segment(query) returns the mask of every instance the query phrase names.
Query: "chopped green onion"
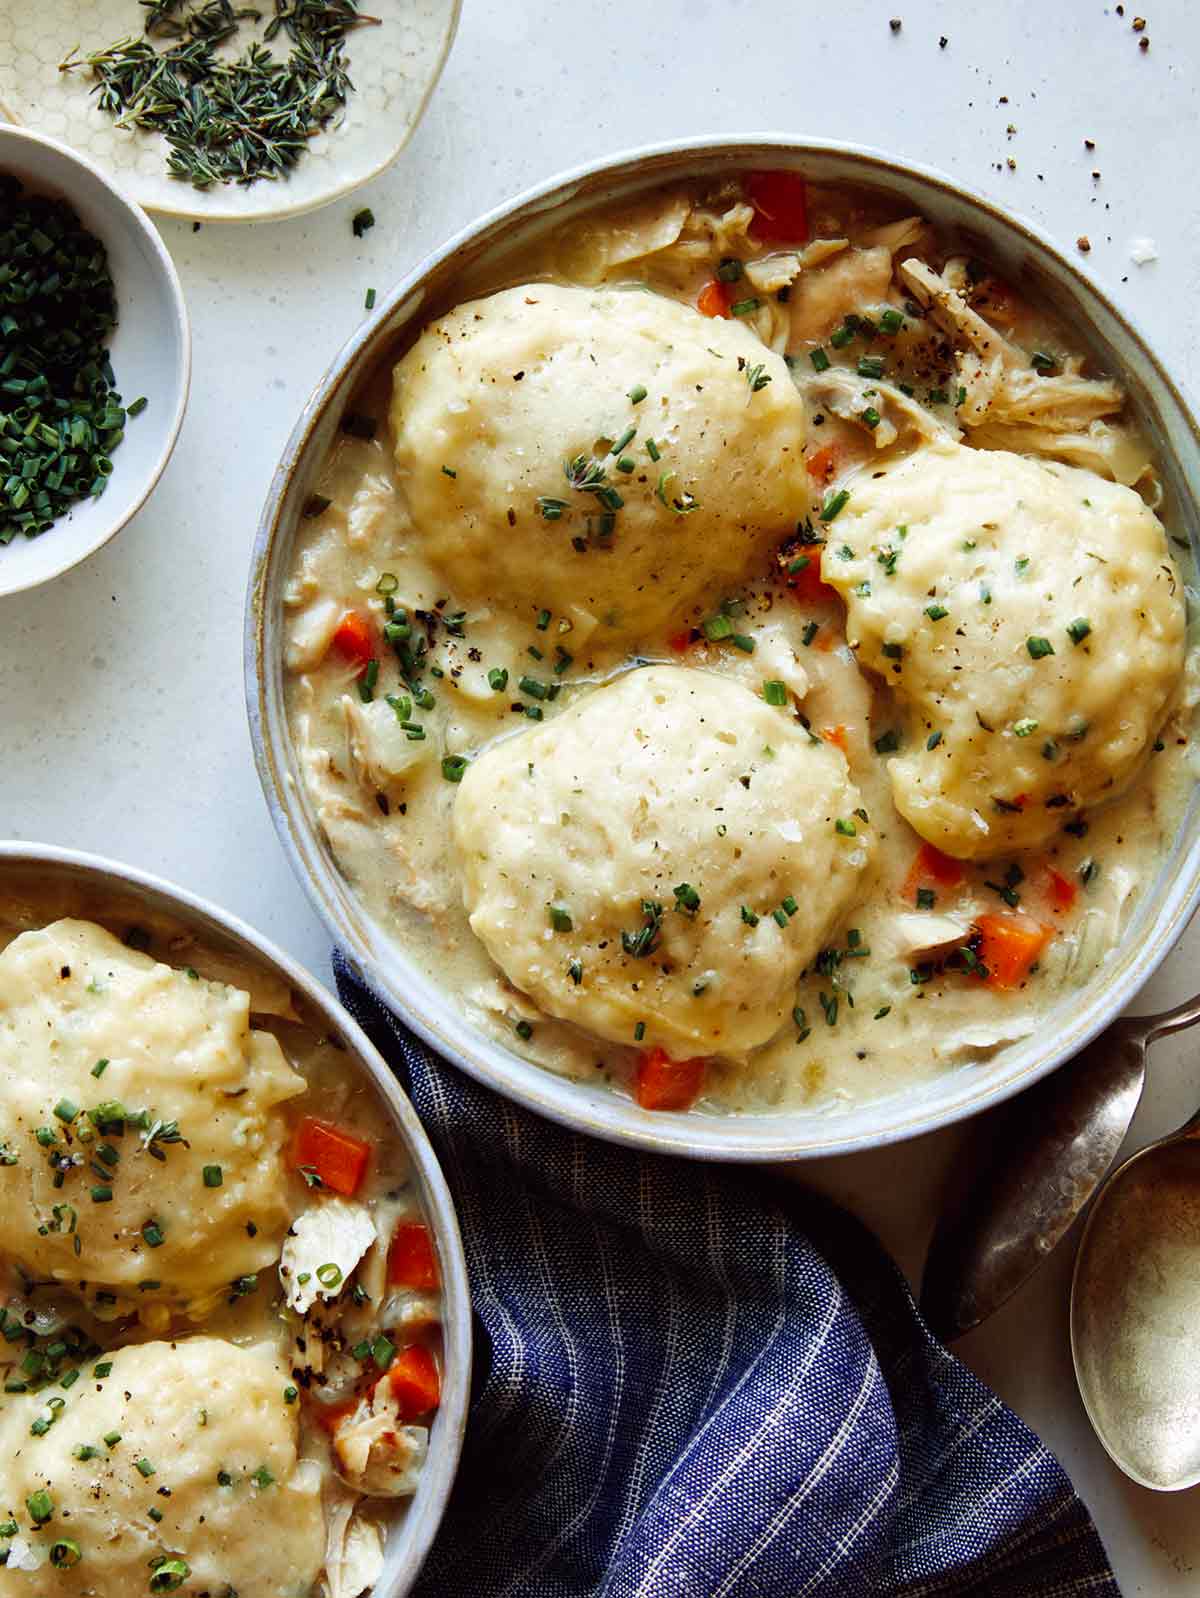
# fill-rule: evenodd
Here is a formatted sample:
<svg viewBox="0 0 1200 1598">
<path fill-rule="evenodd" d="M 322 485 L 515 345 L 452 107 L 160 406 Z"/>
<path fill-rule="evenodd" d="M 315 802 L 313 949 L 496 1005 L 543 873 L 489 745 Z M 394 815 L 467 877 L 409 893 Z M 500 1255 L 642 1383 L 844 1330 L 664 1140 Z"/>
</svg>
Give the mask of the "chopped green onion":
<svg viewBox="0 0 1200 1598">
<path fill-rule="evenodd" d="M 837 818 L 835 821 L 835 830 L 838 834 L 851 837 L 857 835 L 857 829 L 854 821 L 844 818 Z"/>
<path fill-rule="evenodd" d="M 889 307 L 880 314 L 878 321 L 879 331 L 891 335 L 898 333 L 903 328 L 904 318 L 899 310 Z"/>
<path fill-rule="evenodd" d="M 369 311 L 375 309 L 376 299 L 376 291 L 374 287 L 369 287 L 366 292 L 364 303 L 365 309 Z"/>
<path fill-rule="evenodd" d="M 146 1458 L 145 1457 L 138 1459 L 135 1463 L 135 1467 L 144 1478 L 148 1478 L 156 1473 L 156 1466 Z"/>
<path fill-rule="evenodd" d="M 70 1100 L 63 1098 L 55 1105 L 53 1112 L 58 1119 L 69 1125 L 76 1119 L 79 1113 L 78 1107 Z"/>
<path fill-rule="evenodd" d="M 520 691 L 537 700 L 546 700 L 549 691 L 546 685 L 524 674 L 519 680 L 518 687 Z"/>
<path fill-rule="evenodd" d="M 497 692 L 503 692 L 507 686 L 509 678 L 508 670 L 502 668 L 491 668 L 487 674 L 490 687 Z"/>
<path fill-rule="evenodd" d="M 821 373 L 829 369 L 831 362 L 823 347 L 816 347 L 809 352 L 810 361 L 815 372 Z"/>
<path fill-rule="evenodd" d="M 648 439 L 644 442 L 647 453 L 652 461 L 657 462 L 661 459 L 661 452 L 653 439 Z"/>
<path fill-rule="evenodd" d="M 315 1275 L 322 1286 L 332 1289 L 340 1285 L 343 1279 L 343 1273 L 340 1267 L 334 1262 L 327 1262 L 317 1267 Z"/>
<path fill-rule="evenodd" d="M 845 323 L 830 335 L 829 342 L 836 349 L 844 348 L 852 341 L 855 335 L 854 329 Z"/>
<path fill-rule="evenodd" d="M 165 1235 L 159 1224 L 154 1219 L 144 1223 L 141 1229 L 141 1235 L 147 1247 L 152 1248 L 159 1248 L 165 1242 Z"/>
<path fill-rule="evenodd" d="M 827 497 L 820 513 L 820 521 L 827 523 L 832 522 L 848 502 L 850 496 L 849 491 L 843 489 Z"/>
<path fill-rule="evenodd" d="M 70 1568 L 78 1564 L 82 1557 L 80 1546 L 77 1542 L 69 1538 L 61 1538 L 54 1541 L 49 1548 L 49 1563 L 56 1568 Z"/>
<path fill-rule="evenodd" d="M 149 1584 L 149 1590 L 155 1593 L 176 1591 L 191 1574 L 190 1566 L 181 1557 L 164 1558 L 154 1565 Z"/>
<path fill-rule="evenodd" d="M 874 379 L 879 379 L 883 377 L 885 364 L 882 357 L 864 355 L 859 357 L 856 368 L 859 375 L 865 378 Z"/>
<path fill-rule="evenodd" d="M 749 635 L 734 633 L 730 640 L 735 647 L 744 653 L 751 654 L 755 652 L 756 647 L 755 640 Z"/>
<path fill-rule="evenodd" d="M 470 762 L 467 757 L 459 755 L 448 755 L 443 757 L 441 764 L 442 777 L 446 780 L 453 783 L 460 783 Z"/>
<path fill-rule="evenodd" d="M 1073 643 L 1078 646 L 1092 631 L 1092 625 L 1089 619 L 1085 617 L 1077 617 L 1069 623 L 1066 630 Z"/>
<path fill-rule="evenodd" d="M 935 621 L 945 618 L 949 613 L 947 608 L 938 603 L 934 603 L 925 607 L 924 614 L 932 620 Z"/>
<path fill-rule="evenodd" d="M 92 1077 L 99 1079 L 104 1073 L 110 1063 L 107 1058 L 100 1058 L 91 1069 L 90 1073 Z"/>
<path fill-rule="evenodd" d="M 754 910 L 746 905 L 741 905 L 741 918 L 743 923 L 751 927 L 758 926 L 760 918 Z"/>
<path fill-rule="evenodd" d="M 867 428 L 873 431 L 879 426 L 882 419 L 879 411 L 874 406 L 867 406 L 860 414 L 860 419 Z"/>
<path fill-rule="evenodd" d="M 1029 636 L 1026 641 L 1026 645 L 1029 655 L 1035 660 L 1054 655 L 1055 651 L 1050 641 L 1044 637 L 1036 636 Z"/>
<path fill-rule="evenodd" d="M 702 622 L 702 629 L 706 637 L 711 641 L 719 641 L 733 636 L 734 628 L 728 616 L 720 613 Z"/>
<path fill-rule="evenodd" d="M 768 680 L 763 683 L 763 698 L 767 704 L 778 707 L 788 706 L 789 698 L 787 687 L 781 680 Z"/>
<path fill-rule="evenodd" d="M 223 1171 L 221 1165 L 204 1165 L 202 1172 L 203 1185 L 207 1188 L 213 1189 L 221 1187 L 223 1183 Z"/>
</svg>

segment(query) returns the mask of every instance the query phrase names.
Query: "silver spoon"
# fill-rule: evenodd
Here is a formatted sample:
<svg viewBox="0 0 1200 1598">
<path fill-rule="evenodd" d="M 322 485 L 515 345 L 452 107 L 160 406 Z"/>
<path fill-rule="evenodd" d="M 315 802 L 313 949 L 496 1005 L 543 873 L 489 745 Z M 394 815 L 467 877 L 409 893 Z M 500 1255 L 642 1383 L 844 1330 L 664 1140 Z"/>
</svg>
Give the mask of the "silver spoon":
<svg viewBox="0 0 1200 1598">
<path fill-rule="evenodd" d="M 1144 1088 L 1147 1046 L 1157 1038 L 1200 1021 L 1199 995 L 1178 1007 L 1156 1015 L 1120 1018 L 1072 1060 L 1024 1093 L 978 1119 L 953 1165 L 941 1214 L 925 1263 L 920 1306 L 932 1329 L 947 1342 L 980 1324 L 1016 1291 L 1057 1245 L 1103 1180 L 1127 1132 Z"/>
<path fill-rule="evenodd" d="M 1116 1464 L 1140 1486 L 1172 1492 L 1200 1484 L 1200 1113 L 1177 1132 L 1145 1148 L 1123 1164 L 1099 1189 L 1080 1243 L 1071 1292 L 1071 1343 L 1079 1390 L 1096 1435 Z"/>
</svg>

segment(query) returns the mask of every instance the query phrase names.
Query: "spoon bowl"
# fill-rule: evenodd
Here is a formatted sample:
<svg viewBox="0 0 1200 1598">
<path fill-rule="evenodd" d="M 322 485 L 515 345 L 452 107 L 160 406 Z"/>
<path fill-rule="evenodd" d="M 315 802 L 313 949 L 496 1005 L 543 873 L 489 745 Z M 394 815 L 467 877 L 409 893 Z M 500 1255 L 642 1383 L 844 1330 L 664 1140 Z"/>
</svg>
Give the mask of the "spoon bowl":
<svg viewBox="0 0 1200 1598">
<path fill-rule="evenodd" d="M 1079 1391 L 1097 1437 L 1119 1468 L 1138 1484 L 1155 1491 L 1178 1491 L 1200 1484 L 1200 1120 L 1199 1116 L 1181 1130 L 1139 1152 L 1119 1167 L 1098 1192 L 1079 1246 L 1071 1293 L 1071 1343 Z"/>
</svg>

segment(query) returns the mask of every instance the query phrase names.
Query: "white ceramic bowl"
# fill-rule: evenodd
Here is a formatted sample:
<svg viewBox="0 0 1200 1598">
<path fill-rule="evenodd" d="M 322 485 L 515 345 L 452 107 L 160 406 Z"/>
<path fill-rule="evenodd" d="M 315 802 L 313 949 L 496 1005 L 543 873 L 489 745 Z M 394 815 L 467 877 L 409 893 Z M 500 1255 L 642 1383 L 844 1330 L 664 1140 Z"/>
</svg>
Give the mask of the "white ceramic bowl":
<svg viewBox="0 0 1200 1598">
<path fill-rule="evenodd" d="M 106 246 L 117 298 L 119 321 L 109 348 L 118 388 L 126 405 L 142 395 L 149 400 L 145 411 L 128 422 L 125 437 L 113 454 L 113 471 L 102 497 L 80 501 L 42 535 L 29 540 L 20 535 L 0 550 L 0 597 L 39 585 L 78 564 L 113 537 L 142 506 L 164 470 L 178 436 L 186 404 L 190 378 L 190 330 L 180 282 L 168 252 L 143 210 L 124 197 L 95 165 L 49 137 L 0 124 L 0 173 L 14 174 L 31 190 L 70 202 L 86 228 Z"/>
<path fill-rule="evenodd" d="M 385 354 L 456 297 L 456 285 L 483 260 L 564 225 L 587 210 L 676 178 L 733 175 L 758 167 L 792 167 L 819 182 L 847 182 L 900 192 L 911 206 L 958 233 L 969 248 L 996 261 L 1007 276 L 1057 305 L 1106 368 L 1119 372 L 1158 452 L 1180 525 L 1197 551 L 1200 510 L 1191 484 L 1200 484 L 1200 433 L 1176 387 L 1136 330 L 1089 279 L 1037 230 L 937 174 L 861 148 L 759 136 L 677 143 L 614 158 L 548 182 L 485 216 L 409 273 L 345 347 L 303 411 L 277 469 L 260 524 L 251 575 L 246 629 L 246 676 L 252 735 L 262 782 L 280 838 L 329 931 L 370 984 L 430 1044 L 473 1075 L 548 1117 L 596 1135 L 639 1146 L 715 1159 L 762 1160 L 811 1157 L 884 1144 L 925 1132 L 986 1108 L 1036 1081 L 1081 1048 L 1131 1001 L 1186 925 L 1200 897 L 1200 795 L 1194 799 L 1155 881 L 1147 888 L 1117 949 L 1090 983 L 1060 1000 L 1031 1037 L 891 1097 L 829 1110 L 747 1115 L 648 1112 L 606 1088 L 561 1079 L 482 1035 L 368 915 L 340 874 L 313 815 L 287 726 L 283 703 L 282 602 L 299 516 L 357 384 Z"/>
<path fill-rule="evenodd" d="M 201 939 L 205 947 L 271 973 L 289 986 L 302 1021 L 341 1044 L 351 1067 L 365 1077 L 407 1153 L 425 1213 L 435 1235 L 443 1279 L 443 1330 L 444 1368 L 441 1404 L 431 1430 L 429 1453 L 415 1495 L 399 1516 L 388 1540 L 383 1572 L 370 1598 L 404 1598 L 412 1586 L 437 1531 L 455 1475 L 462 1444 L 470 1386 L 471 1312 L 463 1251 L 453 1204 L 435 1155 L 411 1105 L 384 1060 L 349 1015 L 310 974 L 242 922 L 200 899 L 148 874 L 78 851 L 18 842 L 0 842 L 0 899 L 22 901 L 34 915 L 91 915 L 117 932 L 145 917 Z"/>
</svg>

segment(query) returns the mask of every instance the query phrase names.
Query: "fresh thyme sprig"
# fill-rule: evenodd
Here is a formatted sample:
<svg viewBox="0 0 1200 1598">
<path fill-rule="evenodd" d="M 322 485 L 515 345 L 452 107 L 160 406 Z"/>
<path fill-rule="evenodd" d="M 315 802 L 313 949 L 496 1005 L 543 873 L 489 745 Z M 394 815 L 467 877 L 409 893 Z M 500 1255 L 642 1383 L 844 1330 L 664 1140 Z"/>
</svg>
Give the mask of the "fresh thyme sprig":
<svg viewBox="0 0 1200 1598">
<path fill-rule="evenodd" d="M 309 140 L 322 131 L 344 107 L 352 87 L 343 43 L 351 28 L 381 21 L 358 12 L 358 0 L 277 0 L 262 35 L 233 60 L 218 55 L 218 49 L 236 38 L 244 23 L 261 23 L 263 13 L 251 6 L 235 7 L 231 0 L 140 0 L 145 12 L 143 38 L 124 37 L 104 49 L 60 62 L 60 72 L 86 68 L 96 79 L 97 104 L 122 127 L 161 133 L 168 144 L 167 170 L 174 177 L 204 191 L 216 184 L 248 184 L 287 175 L 303 155 Z M 282 31 L 292 45 L 286 58 L 274 56 L 268 46 Z M 173 41 L 167 49 L 156 49 L 153 39 Z"/>
</svg>

